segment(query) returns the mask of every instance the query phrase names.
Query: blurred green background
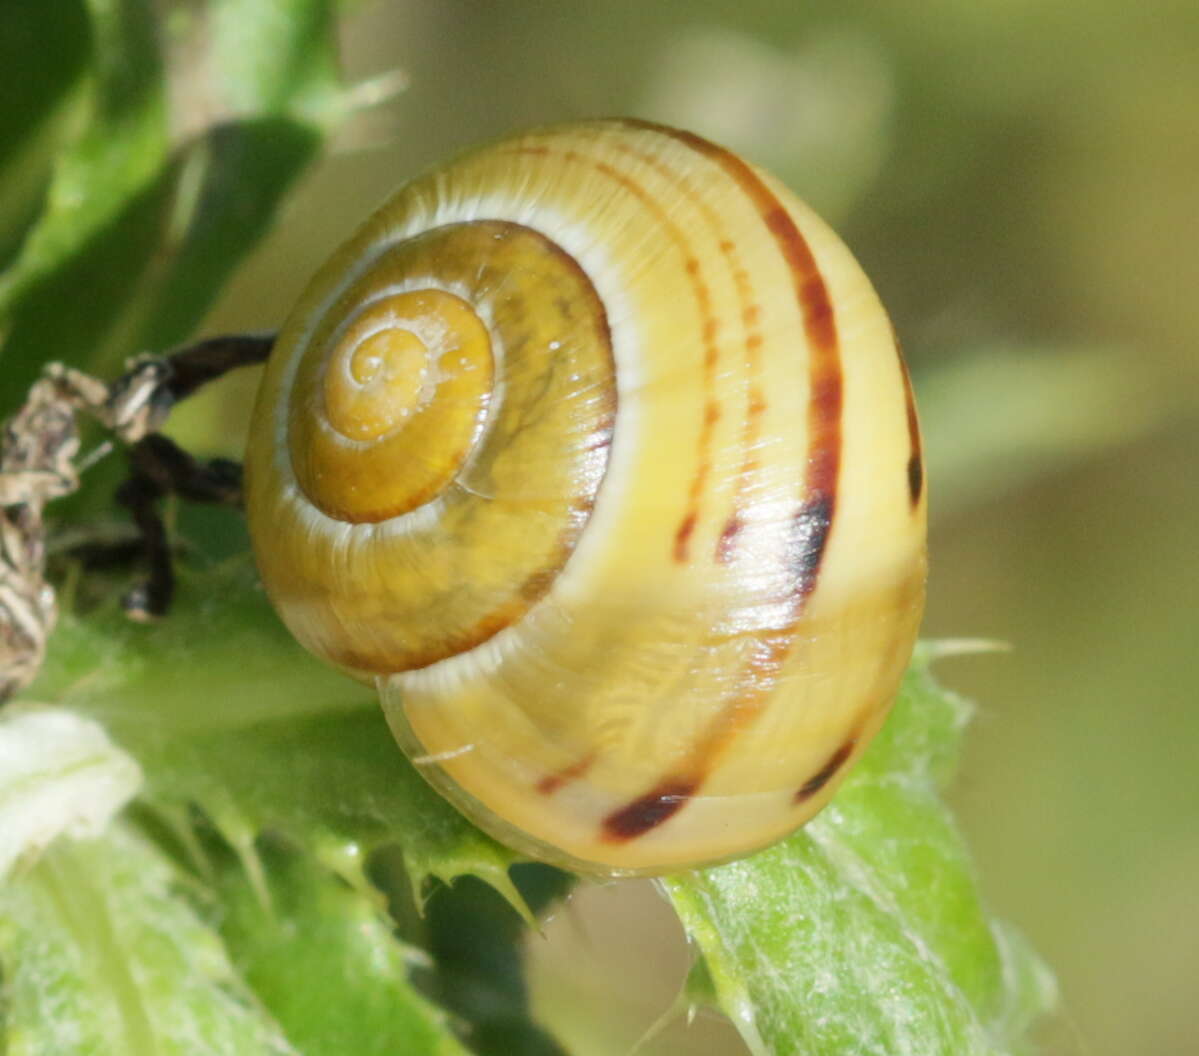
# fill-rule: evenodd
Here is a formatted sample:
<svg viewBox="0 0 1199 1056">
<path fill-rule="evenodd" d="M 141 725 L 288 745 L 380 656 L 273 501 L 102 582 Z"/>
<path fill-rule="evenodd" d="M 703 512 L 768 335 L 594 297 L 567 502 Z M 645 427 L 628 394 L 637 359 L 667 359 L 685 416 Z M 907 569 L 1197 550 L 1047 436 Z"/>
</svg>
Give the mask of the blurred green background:
<svg viewBox="0 0 1199 1056">
<path fill-rule="evenodd" d="M 278 225 L 230 283 L 197 333 L 275 327 L 313 268 L 400 180 L 457 149 L 531 123 L 626 112 L 691 127 L 775 170 L 844 234 L 890 308 L 913 370 L 926 433 L 932 501 L 931 574 L 926 636 L 1002 640 L 1012 649 L 943 662 L 941 677 L 980 704 L 954 797 L 992 907 L 1023 929 L 1060 976 L 1063 1013 L 1043 1031 L 1047 1052 L 1105 1055 L 1199 1053 L 1199 816 L 1198 715 L 1199 489 L 1199 6 L 1191 0 L 926 0 L 919 4 L 689 0 L 579 2 L 412 0 L 347 6 L 339 31 L 346 74 L 371 106 L 356 114 L 287 198 Z M 687 964 L 682 941 L 647 883 L 586 889 L 529 943 L 534 994 L 546 1017 L 583 1053 L 622 1051 L 669 1005 Z M 236 452 L 253 382 L 242 378 L 186 408 L 173 428 L 190 445 Z M 660 1053 L 743 1051 L 731 1030 L 675 1026 L 655 1044 Z"/>
</svg>

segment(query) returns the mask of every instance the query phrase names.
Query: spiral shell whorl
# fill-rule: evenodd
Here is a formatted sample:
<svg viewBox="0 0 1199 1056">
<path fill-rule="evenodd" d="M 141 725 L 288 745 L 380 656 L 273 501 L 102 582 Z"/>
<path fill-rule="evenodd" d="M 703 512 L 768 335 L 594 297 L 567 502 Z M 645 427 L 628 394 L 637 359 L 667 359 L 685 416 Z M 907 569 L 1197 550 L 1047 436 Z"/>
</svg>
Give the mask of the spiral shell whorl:
<svg viewBox="0 0 1199 1056">
<path fill-rule="evenodd" d="M 603 475 L 615 392 L 604 312 L 582 273 L 541 235 L 510 222 L 477 220 L 447 224 L 395 242 L 381 224 L 371 244 L 373 264 L 340 287 L 332 276 L 317 321 L 284 331 L 278 366 L 291 365 L 276 428 L 287 432 L 286 455 L 266 470 L 286 482 L 274 549 L 262 560 L 280 569 L 280 580 L 265 574 L 299 638 L 320 654 L 356 673 L 375 674 L 420 667 L 470 649 L 514 621 L 543 594 L 576 540 Z M 373 373 L 365 382 L 353 376 L 376 349 L 381 334 L 397 353 L 390 364 L 365 362 Z M 378 409 L 372 386 L 400 390 L 400 407 L 389 421 Z M 484 562 L 478 556 L 502 545 L 505 560 Z"/>
<path fill-rule="evenodd" d="M 425 774 L 478 822 L 529 852 L 601 871 L 655 871 L 739 854 L 787 833 L 821 807 L 884 718 L 916 633 L 923 601 L 925 505 L 915 413 L 890 325 L 864 275 L 833 233 L 769 177 L 695 136 L 631 122 L 597 122 L 534 132 L 473 153 L 401 190 L 318 275 L 284 330 L 263 383 L 247 464 L 249 511 L 262 578 L 290 628 L 308 648 L 360 677 L 378 678 L 391 727 L 410 755 L 439 759 Z M 450 313 L 462 315 L 451 345 L 432 339 Z M 378 411 L 373 386 L 398 390 L 397 410 Z"/>
<path fill-rule="evenodd" d="M 492 385 L 493 363 L 489 332 L 470 305 L 455 295 L 435 288 L 395 293 L 367 301 L 332 332 L 325 356 L 310 351 L 300 366 L 289 421 L 289 447 L 296 480 L 308 499 L 332 518 L 352 523 L 379 522 L 410 512 L 443 491 L 462 466 L 481 430 Z"/>
</svg>

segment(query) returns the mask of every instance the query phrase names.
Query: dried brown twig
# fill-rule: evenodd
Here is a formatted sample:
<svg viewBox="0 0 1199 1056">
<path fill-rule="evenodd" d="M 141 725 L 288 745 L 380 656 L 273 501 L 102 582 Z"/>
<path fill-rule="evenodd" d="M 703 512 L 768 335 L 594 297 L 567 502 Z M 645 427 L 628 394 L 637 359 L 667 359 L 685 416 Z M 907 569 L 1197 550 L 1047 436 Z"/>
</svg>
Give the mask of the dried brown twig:
<svg viewBox="0 0 1199 1056">
<path fill-rule="evenodd" d="M 235 464 L 223 461 L 199 462 L 157 432 L 176 402 L 235 367 L 266 360 L 273 336 L 236 335 L 203 341 L 166 357 L 143 357 L 132 361 L 124 374 L 111 383 L 57 363 L 48 365 L 0 436 L 0 703 L 30 683 L 39 671 L 57 615 L 56 593 L 46 578 L 46 504 L 79 488 L 79 416 L 84 413 L 110 431 L 116 441 L 129 448 L 133 471 L 119 498 L 133 513 L 152 563 L 150 583 L 131 594 L 127 607 L 131 615 L 142 618 L 160 614 L 170 602 L 172 576 L 164 536 L 154 503 L 164 495 L 175 491 L 195 500 L 240 503 L 240 474 Z"/>
</svg>

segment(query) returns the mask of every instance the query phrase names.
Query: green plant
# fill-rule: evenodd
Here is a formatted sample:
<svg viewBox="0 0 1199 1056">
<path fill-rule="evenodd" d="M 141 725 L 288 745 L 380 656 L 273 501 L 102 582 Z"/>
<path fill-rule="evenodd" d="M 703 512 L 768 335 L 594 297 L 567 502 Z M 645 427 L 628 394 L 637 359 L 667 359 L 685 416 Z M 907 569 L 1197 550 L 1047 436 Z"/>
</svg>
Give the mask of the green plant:
<svg viewBox="0 0 1199 1056">
<path fill-rule="evenodd" d="M 119 609 L 116 586 L 74 569 L 41 678 L 0 716 L 1 862 L 10 866 L 0 891 L 0 1036 L 10 1053 L 135 1052 L 561 1052 L 530 1012 L 518 972 L 518 925 L 571 887 L 569 875 L 526 863 L 480 833 L 426 787 L 394 746 L 373 696 L 311 663 L 278 625 L 257 588 L 239 519 L 232 513 L 179 509 L 178 535 L 190 545 L 178 605 L 163 623 L 132 625 Z M 351 106 L 334 70 L 331 5 L 320 0 L 227 0 L 156 23 L 146 2 L 61 2 L 34 13 L 6 11 L 3 39 L 19 59 L 21 35 L 60 34 L 41 82 L 4 110 L 0 180 L 14 191 L 0 214 L 3 407 L 13 409 L 50 356 L 111 376 L 130 352 L 171 347 L 189 336 L 223 280 L 266 228 L 284 192 Z M 952 770 L 969 707 L 937 686 L 928 670 L 936 647 L 919 651 L 890 722 L 830 808 L 798 834 L 750 860 L 664 879 L 662 887 L 698 950 L 685 999 L 724 1010 L 754 1053 L 1004 1053 L 1026 1051 L 1029 1023 L 1052 1002 L 1053 982 L 1023 941 L 984 912 L 965 848 L 937 794 Z M 109 518 L 109 496 L 121 467 L 108 458 L 61 509 L 62 529 L 89 532 Z M 170 91 L 190 60 L 187 99 L 205 98 L 209 119 L 197 125 Z M 49 831 L 17 825 L 52 802 Z M 40 846 L 59 819 L 87 829 Z M 133 804 L 109 821 L 104 809 L 135 793 Z M 204 40 L 203 62 L 184 44 Z"/>
</svg>

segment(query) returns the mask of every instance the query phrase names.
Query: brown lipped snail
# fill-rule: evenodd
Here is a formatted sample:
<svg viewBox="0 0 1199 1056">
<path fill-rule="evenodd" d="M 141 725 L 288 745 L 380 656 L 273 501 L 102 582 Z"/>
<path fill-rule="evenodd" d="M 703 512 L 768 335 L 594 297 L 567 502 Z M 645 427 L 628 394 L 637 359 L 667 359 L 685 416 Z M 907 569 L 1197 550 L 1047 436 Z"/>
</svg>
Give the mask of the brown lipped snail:
<svg viewBox="0 0 1199 1056">
<path fill-rule="evenodd" d="M 435 787 L 496 838 L 541 859 L 600 874 L 661 873 L 740 856 L 783 837 L 819 811 L 884 720 L 916 637 L 924 600 L 926 503 L 918 426 L 908 378 L 890 323 L 867 278 L 838 238 L 774 178 L 697 135 L 639 121 L 603 120 L 539 129 L 474 151 L 401 187 L 315 276 L 278 337 L 259 393 L 247 456 L 247 508 L 256 557 L 269 597 L 303 646 L 356 678 L 376 683 L 394 736 Z"/>
</svg>

